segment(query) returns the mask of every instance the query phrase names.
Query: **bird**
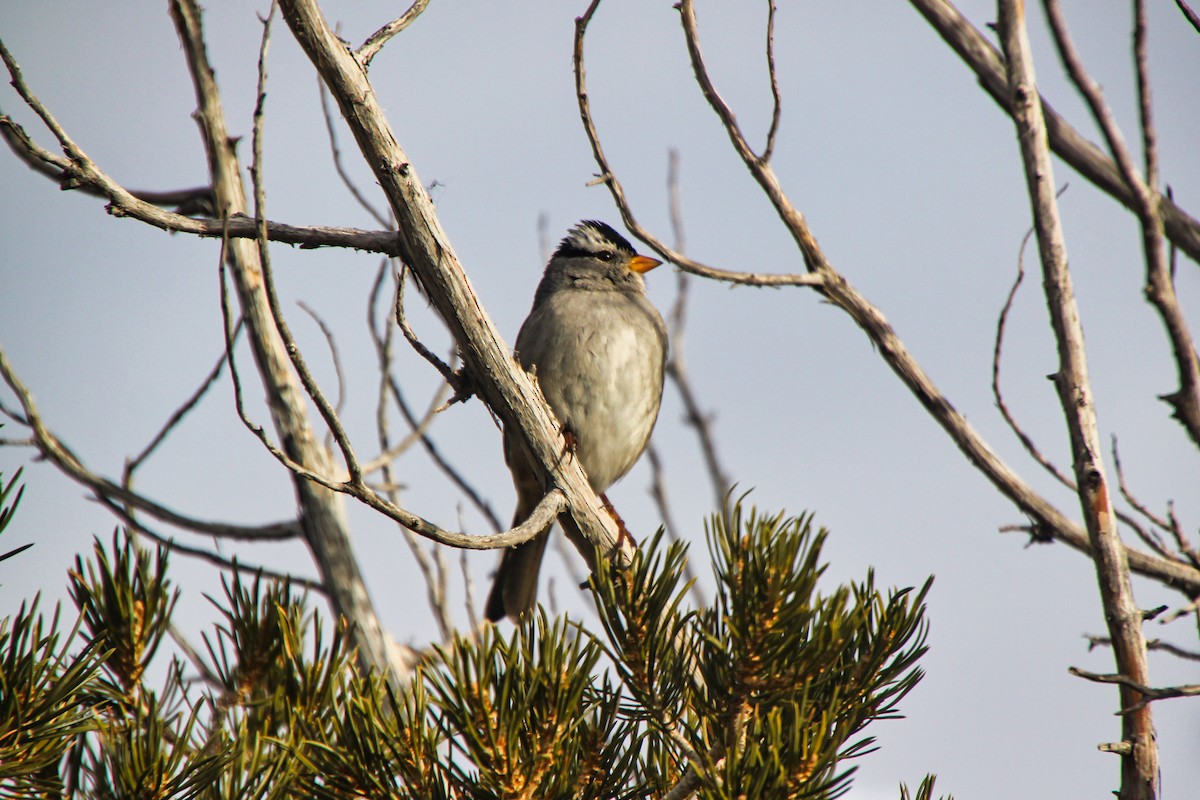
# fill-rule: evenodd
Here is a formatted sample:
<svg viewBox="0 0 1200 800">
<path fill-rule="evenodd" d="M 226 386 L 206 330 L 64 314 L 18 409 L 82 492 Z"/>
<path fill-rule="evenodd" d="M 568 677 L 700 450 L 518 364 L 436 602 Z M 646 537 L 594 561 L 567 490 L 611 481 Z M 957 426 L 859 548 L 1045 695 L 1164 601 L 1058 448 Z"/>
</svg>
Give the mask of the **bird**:
<svg viewBox="0 0 1200 800">
<path fill-rule="evenodd" d="M 606 223 L 585 219 L 569 230 L 549 260 L 516 341 L 515 356 L 524 369 L 532 373 L 561 426 L 567 447 L 572 447 L 592 486 L 621 526 L 604 492 L 631 469 L 646 447 L 660 409 L 669 339 L 663 318 L 647 297 L 643 275 L 663 262 L 637 253 L 627 239 Z M 535 606 L 539 571 L 551 526 L 532 539 L 502 553 L 485 608 L 485 617 L 494 623 L 507 617 L 515 621 Z M 519 434 L 506 429 L 503 437 L 504 453 L 518 495 L 513 527 L 525 521 L 544 495 L 532 458 Z"/>
</svg>

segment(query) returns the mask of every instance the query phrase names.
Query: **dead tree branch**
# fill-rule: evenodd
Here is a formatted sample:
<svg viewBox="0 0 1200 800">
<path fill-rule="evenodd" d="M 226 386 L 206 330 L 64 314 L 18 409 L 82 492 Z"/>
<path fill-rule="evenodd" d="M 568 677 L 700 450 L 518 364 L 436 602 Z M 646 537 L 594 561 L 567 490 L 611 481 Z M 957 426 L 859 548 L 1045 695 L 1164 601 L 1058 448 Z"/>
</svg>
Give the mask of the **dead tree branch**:
<svg viewBox="0 0 1200 800">
<path fill-rule="evenodd" d="M 1168 403 L 1194 443 L 1200 446 L 1200 365 L 1190 331 L 1177 298 L 1164 244 L 1162 204 L 1169 202 L 1157 192 L 1158 174 L 1156 136 L 1153 121 L 1145 48 L 1145 22 L 1144 3 L 1138 0 L 1134 38 L 1139 107 L 1146 164 L 1146 179 L 1139 175 L 1132 156 L 1099 87 L 1086 71 L 1069 35 L 1058 0 L 1044 0 L 1048 19 L 1061 57 L 1072 80 L 1084 98 L 1103 135 L 1131 198 L 1129 205 L 1140 222 L 1146 267 L 1145 297 L 1159 314 L 1171 345 L 1178 374 L 1179 389 L 1160 398 Z"/>
<path fill-rule="evenodd" d="M 356 54 L 365 69 L 369 67 L 372 60 L 389 40 L 400 33 L 415 21 L 429 4 L 429 0 L 414 0 L 411 6 L 400 16 L 381 28 L 369 37 L 358 50 Z"/>
<path fill-rule="evenodd" d="M 759 183 L 801 251 L 810 273 L 802 276 L 781 276 L 773 282 L 770 276 L 749 276 L 706 267 L 699 269 L 648 234 L 637 223 L 623 189 L 604 158 L 587 101 L 582 42 L 598 0 L 577 20 L 575 50 L 577 98 L 585 130 L 604 180 L 627 225 L 642 240 L 687 271 L 721 280 L 756 285 L 809 285 L 852 318 L 872 342 L 878 353 L 976 468 L 1033 521 L 1039 536 L 1049 536 L 1090 555 L 1092 549 L 1085 528 L 1056 508 L 1007 465 L 934 384 L 877 307 L 864 298 L 827 259 L 804 218 L 783 191 L 771 167 L 754 154 L 737 127 L 734 116 L 715 89 L 701 53 L 693 1 L 684 0 L 678 5 L 695 78 L 753 178 Z M 1194 597 L 1200 589 L 1200 570 L 1135 550 L 1126 551 L 1131 569 Z"/>
<path fill-rule="evenodd" d="M 461 350 L 467 371 L 485 403 L 503 422 L 524 437 L 532 455 L 544 470 L 545 487 L 554 489 L 543 503 L 557 497 L 569 510 L 562 520 L 604 553 L 617 550 L 622 561 L 630 556 L 629 544 L 619 544 L 616 527 L 591 489 L 573 454 L 562 454 L 560 430 L 549 409 L 535 389 L 530 377 L 516 366 L 507 347 L 474 294 L 414 168 L 392 132 L 359 61 L 337 39 L 313 0 L 285 0 L 281 5 L 288 26 L 325 81 L 390 204 L 399 226 L 399 255 L 414 272 Z"/>
<path fill-rule="evenodd" d="M 1151 702 L 1158 700 L 1200 695 L 1200 684 L 1187 685 L 1159 688 L 1150 687 L 1123 674 L 1100 674 L 1087 671 L 1079 668 L 1072 667 L 1067 671 L 1071 674 L 1094 682 L 1119 685 L 1141 696 L 1141 699 L 1132 705 L 1122 707 L 1118 714 L 1124 716 L 1134 714 L 1144 709 Z"/>
<path fill-rule="evenodd" d="M 1149 683 L 1141 613 L 1134 600 L 1126 554 L 1117 531 L 1103 463 L 1082 331 L 1067 263 L 1065 242 L 1058 213 L 1051 160 L 1024 19 L 1024 4 L 1018 0 L 1001 0 L 1000 30 L 1008 65 L 1010 91 L 1042 263 L 1046 296 L 1061 362 L 1054 379 L 1070 434 L 1078 495 L 1092 550 L 1102 602 L 1119 671 L 1141 685 Z M 1149 800 L 1157 795 L 1158 755 L 1149 708 L 1144 707 L 1123 716 L 1122 737 L 1130 752 L 1122 757 L 1121 799 L 1126 800 Z M 1124 684 L 1121 690 L 1121 707 L 1128 710 L 1140 702 L 1144 695 Z"/>
<path fill-rule="evenodd" d="M 56 155 L 37 145 L 20 125 L 6 115 L 0 115 L 0 133 L 15 153 L 28 163 L 44 164 L 48 168 L 37 170 L 57 181 L 62 189 L 76 189 L 107 199 L 107 212 L 115 217 L 129 217 L 166 231 L 192 234 L 207 238 L 228 237 L 250 239 L 258 237 L 258 229 L 254 220 L 244 215 L 231 214 L 227 220 L 216 218 L 196 218 L 168 211 L 156 204 L 173 205 L 172 201 L 190 202 L 186 196 L 212 194 L 208 188 L 164 193 L 134 192 L 123 187 L 105 173 L 72 142 L 70 149 L 60 140 L 67 156 Z M 275 222 L 267 222 L 269 240 L 307 248 L 342 247 L 394 256 L 398 253 L 395 232 L 326 226 L 296 226 Z M 1 40 L 0 53 L 7 65 L 14 84 L 24 86 L 19 69 Z M 21 93 L 28 103 L 36 103 L 46 118 L 54 119 L 27 89 Z M 52 130 L 60 127 L 54 120 Z"/>
<path fill-rule="evenodd" d="M 246 325 L 246 334 L 271 412 L 273 424 L 289 459 L 315 472 L 328 473 L 330 466 L 309 422 L 303 394 L 291 371 L 291 361 L 277 330 L 271 302 L 264 287 L 264 269 L 259 248 L 246 238 L 229 239 L 226 256 Z M 360 569 L 350 545 L 344 507 L 335 492 L 297 475 L 293 478 L 302 529 L 335 613 L 349 620 L 360 661 L 400 686 L 408 680 L 410 666 L 390 657 L 388 643 L 366 589 Z M 196 119 L 200 127 L 219 215 L 227 220 L 247 213 L 247 202 L 238 160 L 227 127 L 214 73 L 208 61 L 200 11 L 192 0 L 174 0 L 170 7 L 193 82 L 197 105 Z"/>
<path fill-rule="evenodd" d="M 911 4 L 934 28 L 943 39 L 976 75 L 984 89 L 1003 110 L 1011 116 L 1012 104 L 1007 82 L 1004 58 L 994 45 L 947 0 L 910 0 Z M 1134 199 L 1118 167 L 1111 158 L 1071 126 L 1044 98 L 1040 98 L 1051 150 L 1093 184 L 1127 207 L 1133 209 Z M 1163 218 L 1164 231 L 1170 240 L 1193 259 L 1200 262 L 1200 222 L 1168 198 L 1160 196 L 1158 200 Z"/>
</svg>

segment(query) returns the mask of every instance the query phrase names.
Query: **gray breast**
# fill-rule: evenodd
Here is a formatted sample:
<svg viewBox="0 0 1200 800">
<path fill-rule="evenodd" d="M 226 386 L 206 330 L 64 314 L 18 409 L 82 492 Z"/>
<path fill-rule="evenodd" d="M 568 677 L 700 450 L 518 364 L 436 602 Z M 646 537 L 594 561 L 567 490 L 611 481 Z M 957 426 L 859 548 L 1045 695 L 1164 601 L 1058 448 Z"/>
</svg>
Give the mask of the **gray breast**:
<svg viewBox="0 0 1200 800">
<path fill-rule="evenodd" d="M 559 420 L 576 435 L 577 453 L 594 489 L 600 493 L 625 474 L 644 450 L 656 419 L 661 397 L 666 341 L 665 327 L 656 309 L 639 293 L 560 290 L 540 304 L 528 318 L 517 339 L 517 355 L 523 365 L 536 374 L 540 387 Z"/>
</svg>

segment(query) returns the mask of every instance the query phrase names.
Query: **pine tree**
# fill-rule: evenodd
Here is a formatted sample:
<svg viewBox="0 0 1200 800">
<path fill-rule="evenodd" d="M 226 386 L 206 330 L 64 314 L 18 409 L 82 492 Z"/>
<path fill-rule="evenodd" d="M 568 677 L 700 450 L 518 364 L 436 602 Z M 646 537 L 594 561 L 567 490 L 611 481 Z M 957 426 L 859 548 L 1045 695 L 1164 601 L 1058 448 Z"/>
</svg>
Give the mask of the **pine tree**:
<svg viewBox="0 0 1200 800">
<path fill-rule="evenodd" d="M 79 619 L 65 634 L 59 609 L 46 616 L 35 598 L 0 625 L 0 797 L 245 798 L 440 798 L 835 797 L 849 789 L 855 761 L 873 747 L 865 726 L 898 715 L 900 701 L 920 680 L 926 633 L 924 601 L 928 588 L 880 591 L 871 573 L 861 582 L 823 589 L 821 551 L 829 533 L 813 528 L 811 517 L 765 515 L 737 503 L 713 517 L 706 533 L 718 592 L 711 607 L 686 607 L 685 546 L 655 537 L 641 547 L 631 567 L 621 570 L 602 560 L 589 582 L 600 626 L 536 612 L 506 635 L 492 625 L 431 650 L 409 686 L 396 687 L 358 669 L 341 625 L 330 626 L 285 584 L 231 574 L 215 604 L 222 618 L 189 663 L 163 646 L 179 593 L 168 578 L 169 555 L 145 550 L 119 529 L 108 544 L 97 539 L 90 560 L 77 559 L 68 581 Z M 0 526 L 12 519 L 14 479 L 0 496 Z M 168 660 L 165 680 L 152 687 L 149 668 L 156 657 Z M 914 797 L 930 798 L 933 778 L 926 778 Z"/>
</svg>

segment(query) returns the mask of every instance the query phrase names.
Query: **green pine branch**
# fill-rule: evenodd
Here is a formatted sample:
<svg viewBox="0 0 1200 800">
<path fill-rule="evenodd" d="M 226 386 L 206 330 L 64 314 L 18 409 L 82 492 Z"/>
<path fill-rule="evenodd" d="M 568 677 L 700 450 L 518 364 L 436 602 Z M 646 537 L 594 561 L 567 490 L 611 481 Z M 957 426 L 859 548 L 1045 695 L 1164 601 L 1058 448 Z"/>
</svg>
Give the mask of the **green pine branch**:
<svg viewBox="0 0 1200 800">
<path fill-rule="evenodd" d="M 211 600 L 220 617 L 189 665 L 161 653 L 180 591 L 171 584 L 166 551 L 145 551 L 122 531 L 76 562 L 68 578 L 80 621 L 62 636 L 60 614 L 42 615 L 35 600 L 0 626 L 0 797 L 393 798 L 629 798 L 665 795 L 683 782 L 702 797 L 834 798 L 849 789 L 855 760 L 873 749 L 868 725 L 899 715 L 901 701 L 920 679 L 927 629 L 923 606 L 930 582 L 917 589 L 879 589 L 872 574 L 845 586 L 828 583 L 821 551 L 829 535 L 809 518 L 760 513 L 739 501 L 712 518 L 706 530 L 717 592 L 711 607 L 687 606 L 686 547 L 654 537 L 640 548 L 630 568 L 617 568 L 602 559 L 590 584 L 600 624 L 594 630 L 567 618 L 548 619 L 539 609 L 506 635 L 490 626 L 472 638 L 460 636 L 425 660 L 411 685 L 399 691 L 375 675 L 359 673 L 342 626 L 326 631 L 321 619 L 286 585 L 234 573 Z M 168 657 L 166 675 L 152 683 L 153 662 Z M 932 798 L 932 778 L 925 779 L 914 797 Z"/>
</svg>

